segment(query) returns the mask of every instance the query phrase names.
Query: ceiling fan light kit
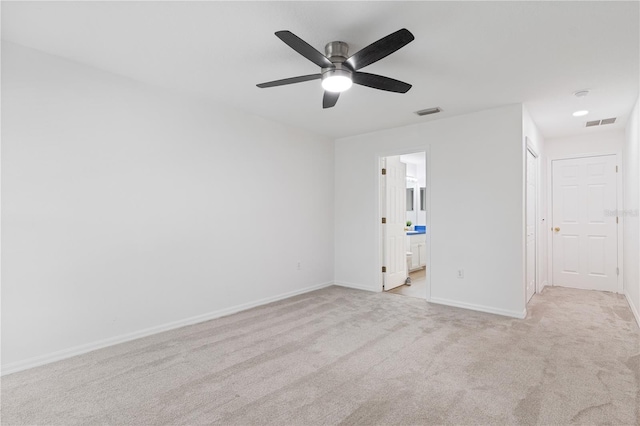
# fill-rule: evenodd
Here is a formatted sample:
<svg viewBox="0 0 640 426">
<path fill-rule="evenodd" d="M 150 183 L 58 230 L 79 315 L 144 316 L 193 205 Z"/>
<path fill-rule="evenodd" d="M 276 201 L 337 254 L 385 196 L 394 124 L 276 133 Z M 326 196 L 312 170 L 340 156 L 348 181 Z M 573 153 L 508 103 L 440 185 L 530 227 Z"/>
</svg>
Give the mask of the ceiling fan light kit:
<svg viewBox="0 0 640 426">
<path fill-rule="evenodd" d="M 342 92 L 348 90 L 352 85 L 352 71 L 340 63 L 336 63 L 335 68 L 327 68 L 322 70 L 322 86 L 326 91 L 333 92 Z"/>
<path fill-rule="evenodd" d="M 415 38 L 407 29 L 401 29 L 371 44 L 349 57 L 348 52 L 349 47 L 347 43 L 340 41 L 329 42 L 325 47 L 325 56 L 290 31 L 279 31 L 274 34 L 297 52 L 321 68 L 321 73 L 295 77 L 258 84 L 259 88 L 273 87 L 303 82 L 317 79 L 321 79 L 321 84 L 324 90 L 323 103 L 323 108 L 333 107 L 337 102 L 340 93 L 349 89 L 354 83 L 376 89 L 399 93 L 405 93 L 411 88 L 410 84 L 384 76 L 356 71 L 380 60 L 403 47 Z"/>
</svg>

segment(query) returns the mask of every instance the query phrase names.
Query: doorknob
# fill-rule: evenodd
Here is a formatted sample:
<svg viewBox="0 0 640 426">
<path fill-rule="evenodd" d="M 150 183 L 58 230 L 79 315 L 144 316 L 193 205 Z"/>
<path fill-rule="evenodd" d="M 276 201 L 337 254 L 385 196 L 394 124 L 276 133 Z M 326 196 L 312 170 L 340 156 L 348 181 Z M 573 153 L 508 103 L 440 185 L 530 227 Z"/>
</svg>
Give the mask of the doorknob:
<svg viewBox="0 0 640 426">
<path fill-rule="evenodd" d="M 560 230 L 560 228 L 559 227 L 555 227 L 554 230 L 555 232 L 559 232 Z"/>
</svg>

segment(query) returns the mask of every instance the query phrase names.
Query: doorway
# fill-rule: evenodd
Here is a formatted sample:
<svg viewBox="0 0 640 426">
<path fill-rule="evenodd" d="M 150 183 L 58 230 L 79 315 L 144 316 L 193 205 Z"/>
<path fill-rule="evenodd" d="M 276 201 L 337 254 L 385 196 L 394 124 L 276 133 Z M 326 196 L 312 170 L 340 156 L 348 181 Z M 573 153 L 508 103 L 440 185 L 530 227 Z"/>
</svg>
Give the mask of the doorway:
<svg viewBox="0 0 640 426">
<path fill-rule="evenodd" d="M 618 258 L 619 234 L 618 201 L 618 175 L 617 154 L 552 160 L 552 285 L 594 290 L 620 292 Z"/>
<path fill-rule="evenodd" d="M 396 294 L 427 299 L 428 293 L 427 283 L 428 279 L 427 268 L 428 259 L 427 240 L 428 235 L 427 224 L 428 193 L 427 186 L 426 151 L 380 158 L 384 171 L 380 184 L 381 209 L 382 261 L 383 268 L 382 277 L 384 291 Z"/>
</svg>

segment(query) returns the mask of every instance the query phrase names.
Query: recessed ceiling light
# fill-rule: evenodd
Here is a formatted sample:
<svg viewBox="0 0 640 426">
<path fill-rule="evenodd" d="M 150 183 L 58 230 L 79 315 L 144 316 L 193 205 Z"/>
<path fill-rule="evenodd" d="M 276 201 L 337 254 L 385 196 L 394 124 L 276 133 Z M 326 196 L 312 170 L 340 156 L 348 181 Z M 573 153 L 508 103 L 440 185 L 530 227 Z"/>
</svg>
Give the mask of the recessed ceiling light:
<svg viewBox="0 0 640 426">
<path fill-rule="evenodd" d="M 587 115 L 590 112 L 586 110 L 581 110 L 573 113 L 574 118 L 575 117 L 579 117 Z"/>
</svg>

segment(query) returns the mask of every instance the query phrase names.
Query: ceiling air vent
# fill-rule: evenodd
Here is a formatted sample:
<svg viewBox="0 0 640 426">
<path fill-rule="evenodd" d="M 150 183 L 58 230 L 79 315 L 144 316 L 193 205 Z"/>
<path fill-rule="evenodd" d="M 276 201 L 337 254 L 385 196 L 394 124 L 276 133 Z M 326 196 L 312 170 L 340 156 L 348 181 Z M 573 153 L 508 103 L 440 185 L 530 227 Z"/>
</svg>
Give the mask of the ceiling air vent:
<svg viewBox="0 0 640 426">
<path fill-rule="evenodd" d="M 586 122 L 586 126 L 584 127 L 590 127 L 602 125 L 611 124 L 615 123 L 616 119 L 615 117 L 611 118 L 599 120 L 590 121 Z"/>
<path fill-rule="evenodd" d="M 438 113 L 442 111 L 441 108 L 437 107 L 433 108 L 432 108 L 420 110 L 415 112 L 418 116 L 422 116 L 434 114 Z"/>
</svg>

